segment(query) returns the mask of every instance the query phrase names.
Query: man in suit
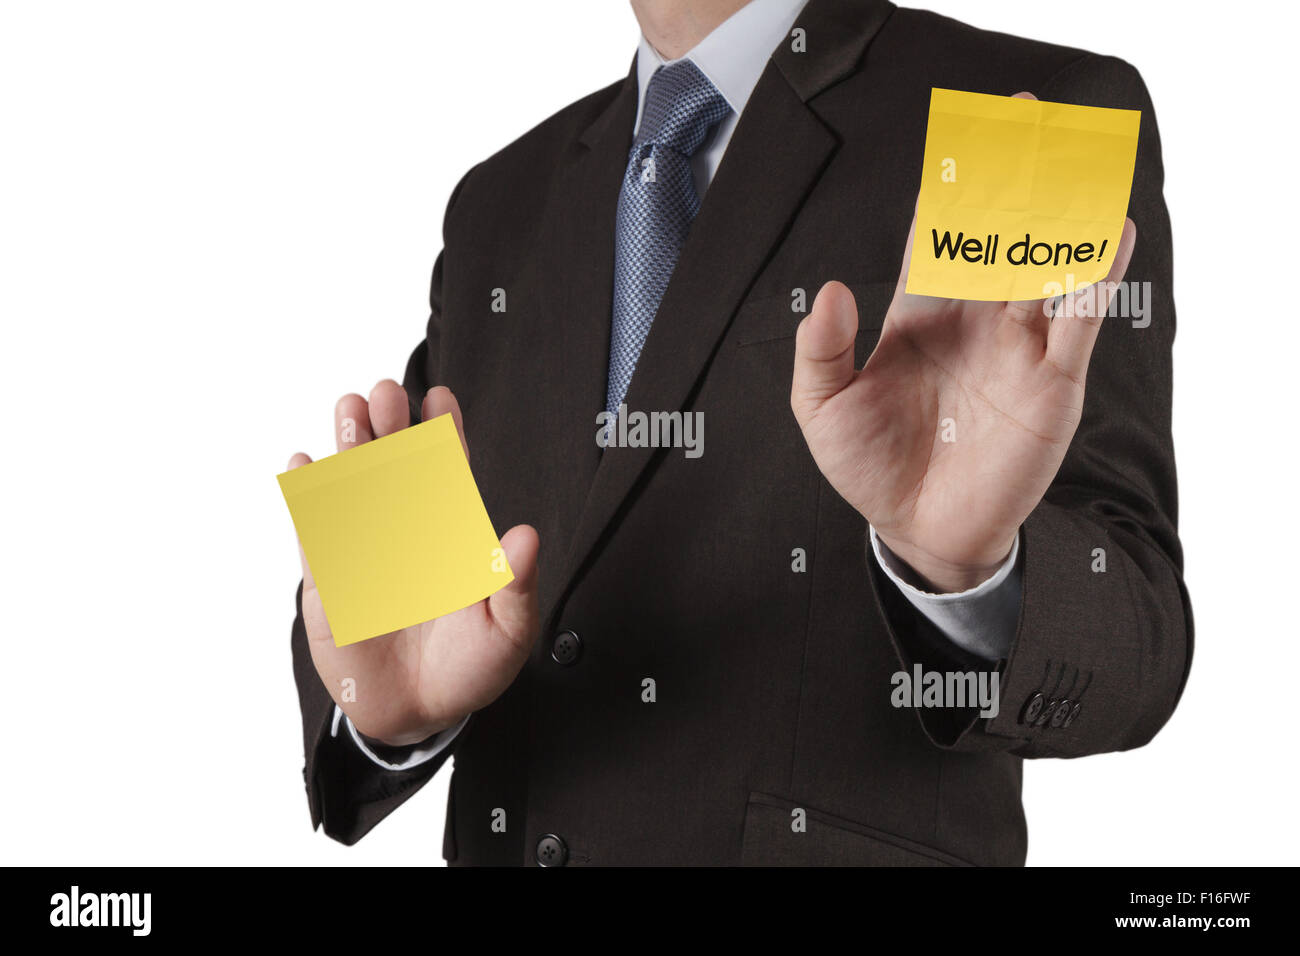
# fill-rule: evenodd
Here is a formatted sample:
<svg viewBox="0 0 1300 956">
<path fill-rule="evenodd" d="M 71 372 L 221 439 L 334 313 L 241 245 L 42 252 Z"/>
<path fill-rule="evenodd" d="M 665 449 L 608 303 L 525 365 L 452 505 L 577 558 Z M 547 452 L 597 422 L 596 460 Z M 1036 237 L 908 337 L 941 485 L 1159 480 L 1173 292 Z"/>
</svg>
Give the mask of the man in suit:
<svg viewBox="0 0 1300 956">
<path fill-rule="evenodd" d="M 409 359 L 404 380 L 341 399 L 335 413 L 342 449 L 446 412 L 453 415 L 516 580 L 479 605 L 375 640 L 337 649 L 306 563 L 293 639 L 312 820 L 334 838 L 354 843 L 455 756 L 443 853 L 454 864 L 1023 864 L 1027 845 L 1020 791 L 1023 758 L 1078 756 L 1145 745 L 1173 713 L 1191 660 L 1191 615 L 1182 580 L 1171 435 L 1172 261 L 1156 120 L 1138 72 L 1117 59 L 986 32 L 881 0 L 632 0 L 644 36 L 629 76 L 565 109 L 467 173 L 448 202 L 426 336 Z M 1059 302 L 959 302 L 903 294 L 931 87 L 1142 110 L 1131 210 L 1109 280 L 1150 283 L 1148 319 L 1098 319 L 1070 295 Z M 997 706 L 898 707 L 896 675 L 929 672 L 996 677 Z M 596 420 L 638 412 L 682 412 L 708 424 L 701 455 L 622 440 Z"/>
</svg>

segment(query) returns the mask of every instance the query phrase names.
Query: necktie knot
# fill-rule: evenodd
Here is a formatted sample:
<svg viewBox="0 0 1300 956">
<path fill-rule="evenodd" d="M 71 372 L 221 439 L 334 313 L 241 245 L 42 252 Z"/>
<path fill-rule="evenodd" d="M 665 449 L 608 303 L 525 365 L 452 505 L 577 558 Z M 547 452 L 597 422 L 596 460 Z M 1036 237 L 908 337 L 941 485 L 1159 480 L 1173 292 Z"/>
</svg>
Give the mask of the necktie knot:
<svg viewBox="0 0 1300 956">
<path fill-rule="evenodd" d="M 648 142 L 670 148 L 687 157 L 692 156 L 705 141 L 713 127 L 731 112 L 729 104 L 712 83 L 691 60 L 683 60 L 669 66 L 659 68 L 649 80 L 641 122 L 636 141 L 640 145 Z"/>
</svg>

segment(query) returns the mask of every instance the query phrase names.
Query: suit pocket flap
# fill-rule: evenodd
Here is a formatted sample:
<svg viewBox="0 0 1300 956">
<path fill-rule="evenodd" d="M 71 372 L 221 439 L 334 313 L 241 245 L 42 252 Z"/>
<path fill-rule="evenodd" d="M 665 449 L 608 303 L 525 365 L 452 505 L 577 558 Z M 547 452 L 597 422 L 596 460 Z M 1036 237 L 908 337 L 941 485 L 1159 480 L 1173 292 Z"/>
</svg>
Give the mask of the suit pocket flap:
<svg viewBox="0 0 1300 956">
<path fill-rule="evenodd" d="M 792 337 L 807 312 L 795 312 L 792 307 L 794 300 L 790 294 L 752 298 L 741 306 L 734 325 L 737 345 L 743 346 Z M 880 330 L 895 289 L 895 282 L 846 283 L 853 294 L 858 307 L 860 335 L 863 330 Z M 806 290 L 806 309 L 810 311 L 817 289 Z"/>
<path fill-rule="evenodd" d="M 757 866 L 972 866 L 969 862 L 920 843 L 769 794 L 751 793 L 746 810 L 741 864 Z"/>
</svg>

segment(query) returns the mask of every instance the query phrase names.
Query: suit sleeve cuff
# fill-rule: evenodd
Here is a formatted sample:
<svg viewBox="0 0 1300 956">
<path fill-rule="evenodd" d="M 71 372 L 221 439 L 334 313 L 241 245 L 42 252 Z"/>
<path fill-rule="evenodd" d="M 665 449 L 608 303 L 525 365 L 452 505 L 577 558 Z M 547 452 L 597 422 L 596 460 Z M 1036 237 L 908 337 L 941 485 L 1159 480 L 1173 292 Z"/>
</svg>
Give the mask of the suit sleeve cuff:
<svg viewBox="0 0 1300 956">
<path fill-rule="evenodd" d="M 468 715 L 454 726 L 438 733 L 424 741 L 409 748 L 402 748 L 406 751 L 399 760 L 387 760 L 380 756 L 368 745 L 352 723 L 343 713 L 339 707 L 335 704 L 331 729 L 331 736 L 338 737 L 340 724 L 345 725 L 351 738 L 360 752 L 381 768 L 392 771 L 401 771 L 414 769 L 432 760 L 445 750 L 455 739 L 470 719 Z"/>
<path fill-rule="evenodd" d="M 873 528 L 869 528 L 872 550 L 883 572 L 914 608 L 937 628 L 949 641 L 968 652 L 990 661 L 1000 660 L 1008 655 L 1016 633 L 1022 596 L 1022 581 L 1016 565 L 1020 547 L 1020 534 L 1016 537 L 1009 555 L 993 576 L 973 588 L 959 592 L 937 594 L 921 590 L 908 582 L 904 577 L 913 575 L 911 569 L 881 541 Z"/>
</svg>

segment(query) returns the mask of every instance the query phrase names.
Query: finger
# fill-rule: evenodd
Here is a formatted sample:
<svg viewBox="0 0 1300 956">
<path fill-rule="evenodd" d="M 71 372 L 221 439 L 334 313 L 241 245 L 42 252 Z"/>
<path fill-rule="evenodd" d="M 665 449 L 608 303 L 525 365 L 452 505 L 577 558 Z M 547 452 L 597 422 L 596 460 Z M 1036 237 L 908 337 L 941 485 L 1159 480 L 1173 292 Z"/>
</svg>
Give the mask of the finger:
<svg viewBox="0 0 1300 956">
<path fill-rule="evenodd" d="M 1108 274 L 1102 282 L 1077 291 L 1066 297 L 1051 324 L 1047 343 L 1046 358 L 1064 374 L 1080 383 L 1084 380 L 1093 348 L 1103 320 L 1114 296 L 1116 287 L 1125 275 L 1136 240 L 1136 227 L 1132 220 L 1126 218 L 1116 255 Z"/>
<path fill-rule="evenodd" d="M 436 386 L 427 392 L 422 403 L 422 420 L 427 421 L 444 414 L 451 414 L 462 444 L 467 460 L 469 455 L 463 420 L 463 416 L 458 402 L 451 390 L 444 386 Z"/>
<path fill-rule="evenodd" d="M 372 440 L 373 436 L 369 415 L 369 410 L 366 400 L 353 392 L 340 398 L 335 407 L 335 429 L 337 451 L 343 451 L 356 445 Z"/>
<path fill-rule="evenodd" d="M 796 334 L 794 370 L 792 379 L 791 404 L 797 419 L 801 421 L 824 402 L 847 386 L 854 378 L 854 347 L 858 324 L 858 315 L 853 295 L 844 284 L 833 281 L 825 284 L 818 294 L 810 313 L 800 324 Z"/>
<path fill-rule="evenodd" d="M 298 547 L 302 573 L 304 591 L 315 587 L 313 576 L 300 543 Z M 289 461 L 287 470 L 293 470 L 311 463 L 311 458 L 302 452 L 294 454 Z"/>
<path fill-rule="evenodd" d="M 1037 97 L 1033 93 L 1026 91 L 1022 91 L 1013 95 L 1014 98 L 1033 100 L 1037 100 Z"/>
<path fill-rule="evenodd" d="M 532 640 L 538 617 L 536 580 L 540 542 L 536 530 L 528 525 L 519 525 L 510 529 L 500 540 L 514 578 L 512 582 L 488 598 L 488 611 L 492 619 L 512 641 L 523 649 Z"/>
<path fill-rule="evenodd" d="M 1053 313 L 1053 297 L 1043 299 L 1008 301 L 1004 303 L 1002 315 L 1036 336 L 1040 348 L 1048 332 Z"/>
<path fill-rule="evenodd" d="M 301 608 L 305 632 L 311 644 L 325 644 L 333 647 L 332 631 L 329 624 L 304 551 L 299 541 L 298 546 L 303 581 L 302 585 Z M 310 457 L 303 453 L 297 453 L 291 457 L 288 467 L 290 471 L 312 462 Z"/>
<path fill-rule="evenodd" d="M 386 379 L 379 382 L 370 393 L 369 402 L 369 413 L 371 425 L 376 439 L 390 434 L 410 426 L 410 407 L 407 394 L 401 386 L 391 379 Z"/>
</svg>

